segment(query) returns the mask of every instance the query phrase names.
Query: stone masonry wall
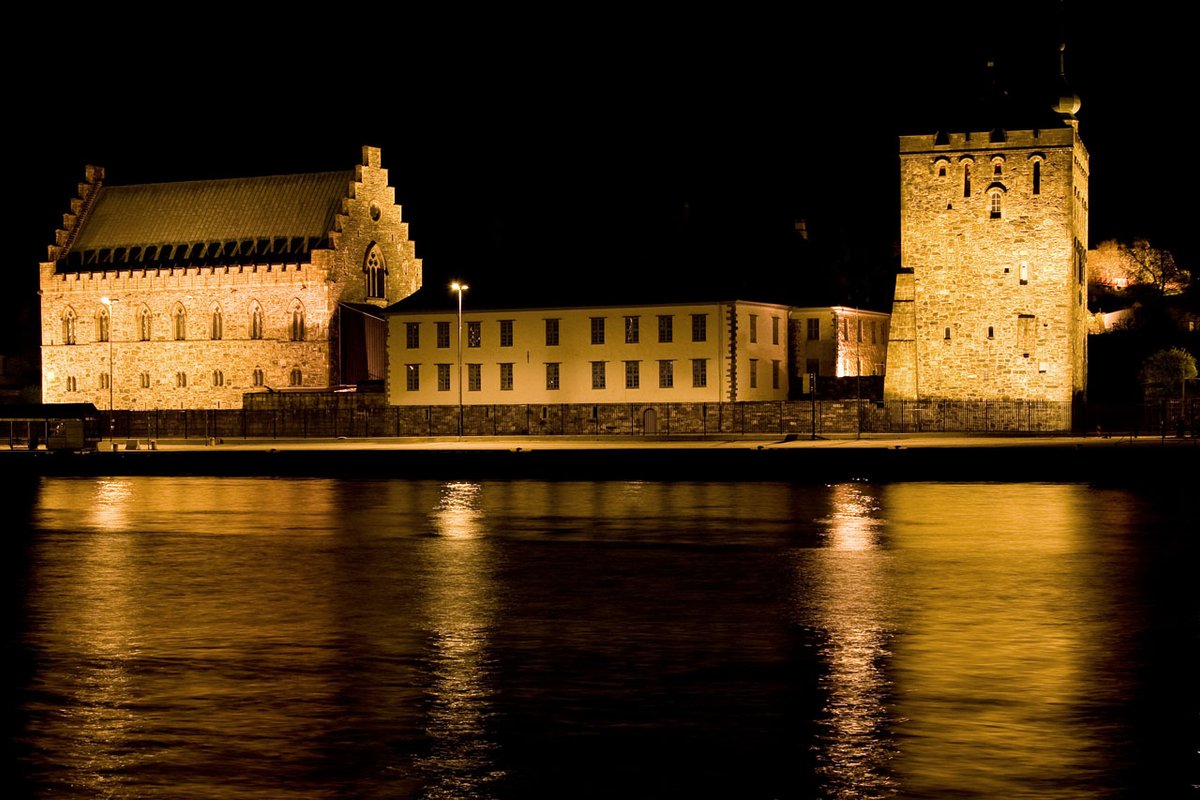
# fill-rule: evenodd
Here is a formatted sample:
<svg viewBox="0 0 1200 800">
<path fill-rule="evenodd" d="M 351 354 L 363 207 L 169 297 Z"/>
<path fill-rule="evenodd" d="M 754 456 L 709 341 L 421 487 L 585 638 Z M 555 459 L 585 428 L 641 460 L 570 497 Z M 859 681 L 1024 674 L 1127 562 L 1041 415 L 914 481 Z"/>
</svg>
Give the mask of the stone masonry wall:
<svg viewBox="0 0 1200 800">
<path fill-rule="evenodd" d="M 114 268 L 95 272 L 59 272 L 55 259 L 41 264 L 42 390 L 43 402 L 89 402 L 107 410 L 111 395 L 105 383 L 112 358 L 112 404 L 117 409 L 202 409 L 241 408 L 244 394 L 294 386 L 293 373 L 299 371 L 301 387 L 328 387 L 337 380 L 335 314 L 338 302 L 370 303 L 381 307 L 402 299 L 421 285 L 421 267 L 376 148 L 367 147 L 330 236 L 332 248 L 313 250 L 310 263 L 272 263 L 195 268 Z M 377 244 L 387 264 L 386 298 L 367 298 L 365 268 L 367 250 Z M 100 298 L 114 298 L 110 342 L 102 340 L 98 319 L 106 307 Z M 80 190 L 81 199 L 93 193 L 104 171 L 92 169 Z M 293 310 L 303 309 L 304 340 L 292 341 Z M 264 324 L 261 339 L 250 338 L 254 307 L 262 309 Z M 174 314 L 181 307 L 186 315 L 186 338 L 175 339 Z M 150 340 L 142 342 L 138 316 L 144 308 L 151 316 Z M 72 312 L 75 318 L 74 344 L 64 341 L 64 318 Z M 61 245 L 71 239 L 72 230 L 60 231 L 50 258 L 61 256 Z M 213 337 L 213 316 L 220 310 L 221 338 Z M 86 202 L 77 198 L 71 208 L 86 217 Z M 77 213 L 64 216 L 67 227 L 82 223 Z M 256 385 L 256 371 L 262 372 L 262 385 Z"/>
<path fill-rule="evenodd" d="M 1079 242 L 1086 242 L 1086 153 L 1073 127 L 1039 131 L 1012 131 L 995 139 L 987 133 L 954 134 L 942 145 L 932 136 L 901 136 L 902 266 L 912 269 L 912 282 L 897 281 L 897 304 L 911 302 L 913 310 L 913 353 L 906 355 L 900 315 L 894 311 L 895 360 L 889 353 L 887 399 L 938 398 L 968 400 L 1014 399 L 1070 402 L 1082 391 L 1085 372 L 1084 288 L 1079 262 Z"/>
</svg>

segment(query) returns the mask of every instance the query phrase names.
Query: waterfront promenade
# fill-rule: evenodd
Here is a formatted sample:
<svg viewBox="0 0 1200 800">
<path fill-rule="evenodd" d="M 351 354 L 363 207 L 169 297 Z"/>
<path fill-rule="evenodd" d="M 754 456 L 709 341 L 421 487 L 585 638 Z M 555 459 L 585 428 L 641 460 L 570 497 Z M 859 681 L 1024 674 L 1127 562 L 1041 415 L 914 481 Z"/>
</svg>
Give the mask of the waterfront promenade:
<svg viewBox="0 0 1200 800">
<path fill-rule="evenodd" d="M 806 480 L 810 481 L 883 480 L 1109 481 L 1128 482 L 1194 480 L 1200 460 L 1200 441 L 1190 438 L 1165 437 L 993 436 L 959 434 L 849 435 L 816 438 L 767 436 L 680 437 L 560 436 L 215 440 L 161 440 L 151 443 L 144 440 L 104 440 L 98 453 L 66 454 L 12 450 L 0 456 L 0 468 L 9 474 L 169 474 L 392 477 L 448 479 L 487 479 Z"/>
</svg>

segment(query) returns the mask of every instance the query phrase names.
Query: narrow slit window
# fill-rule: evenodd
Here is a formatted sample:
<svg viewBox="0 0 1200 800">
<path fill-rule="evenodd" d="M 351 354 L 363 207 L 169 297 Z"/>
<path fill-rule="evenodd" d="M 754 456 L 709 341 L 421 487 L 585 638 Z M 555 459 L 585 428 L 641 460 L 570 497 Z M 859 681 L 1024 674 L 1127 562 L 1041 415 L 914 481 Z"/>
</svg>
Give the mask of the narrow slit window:
<svg viewBox="0 0 1200 800">
<path fill-rule="evenodd" d="M 1032 193 L 1036 195 L 1040 194 L 1041 182 L 1041 161 L 1035 161 L 1033 165 L 1032 188 Z"/>
</svg>

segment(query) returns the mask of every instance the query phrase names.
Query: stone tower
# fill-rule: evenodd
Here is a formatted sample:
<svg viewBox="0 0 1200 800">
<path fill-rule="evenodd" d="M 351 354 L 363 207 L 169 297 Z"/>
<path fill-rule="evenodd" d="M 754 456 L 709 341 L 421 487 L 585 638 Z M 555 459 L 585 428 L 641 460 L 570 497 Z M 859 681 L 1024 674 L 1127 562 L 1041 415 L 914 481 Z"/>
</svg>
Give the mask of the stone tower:
<svg viewBox="0 0 1200 800">
<path fill-rule="evenodd" d="M 885 400 L 1046 401 L 1061 404 L 1060 428 L 1070 428 L 1072 403 L 1083 398 L 1086 384 L 1086 267 L 1089 163 L 1075 117 L 1080 101 L 1062 82 L 1054 110 L 1056 118 L 1047 128 L 972 130 L 900 137 L 901 189 L 901 268 L 896 282 L 884 393 Z"/>
</svg>

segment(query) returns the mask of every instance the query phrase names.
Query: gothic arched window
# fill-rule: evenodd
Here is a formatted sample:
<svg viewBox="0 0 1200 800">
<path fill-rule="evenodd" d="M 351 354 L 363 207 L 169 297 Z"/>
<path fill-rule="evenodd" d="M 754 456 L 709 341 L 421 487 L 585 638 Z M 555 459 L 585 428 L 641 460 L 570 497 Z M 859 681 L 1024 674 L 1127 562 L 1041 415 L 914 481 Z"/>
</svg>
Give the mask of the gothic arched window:
<svg viewBox="0 0 1200 800">
<path fill-rule="evenodd" d="M 97 341 L 102 342 L 108 342 L 110 337 L 110 319 L 109 312 L 107 307 L 102 307 L 97 315 Z"/>
<path fill-rule="evenodd" d="M 139 309 L 138 316 L 138 329 L 139 341 L 150 341 L 152 330 L 152 315 L 148 307 L 143 306 Z"/>
<path fill-rule="evenodd" d="M 383 254 L 377 243 L 372 243 L 367 249 L 364 262 L 364 269 L 366 285 L 366 296 L 370 298 L 384 298 L 386 294 L 386 283 L 387 267 Z"/>
<path fill-rule="evenodd" d="M 251 308 L 250 339 L 261 340 L 264 335 L 264 314 L 260 305 L 255 301 Z"/>
<path fill-rule="evenodd" d="M 181 341 L 186 339 L 186 313 L 182 305 L 177 305 L 172 315 L 173 329 L 173 339 Z"/>
<path fill-rule="evenodd" d="M 304 309 L 298 300 L 293 306 L 292 312 L 291 329 L 291 341 L 304 341 L 306 337 Z"/>
<path fill-rule="evenodd" d="M 219 305 L 214 305 L 212 310 L 211 329 L 210 333 L 212 340 L 219 340 L 223 338 L 223 315 Z"/>
<path fill-rule="evenodd" d="M 62 319 L 62 336 L 64 344 L 72 345 L 76 343 L 76 334 L 77 318 L 76 313 L 73 308 L 69 307 L 65 310 Z"/>
</svg>

